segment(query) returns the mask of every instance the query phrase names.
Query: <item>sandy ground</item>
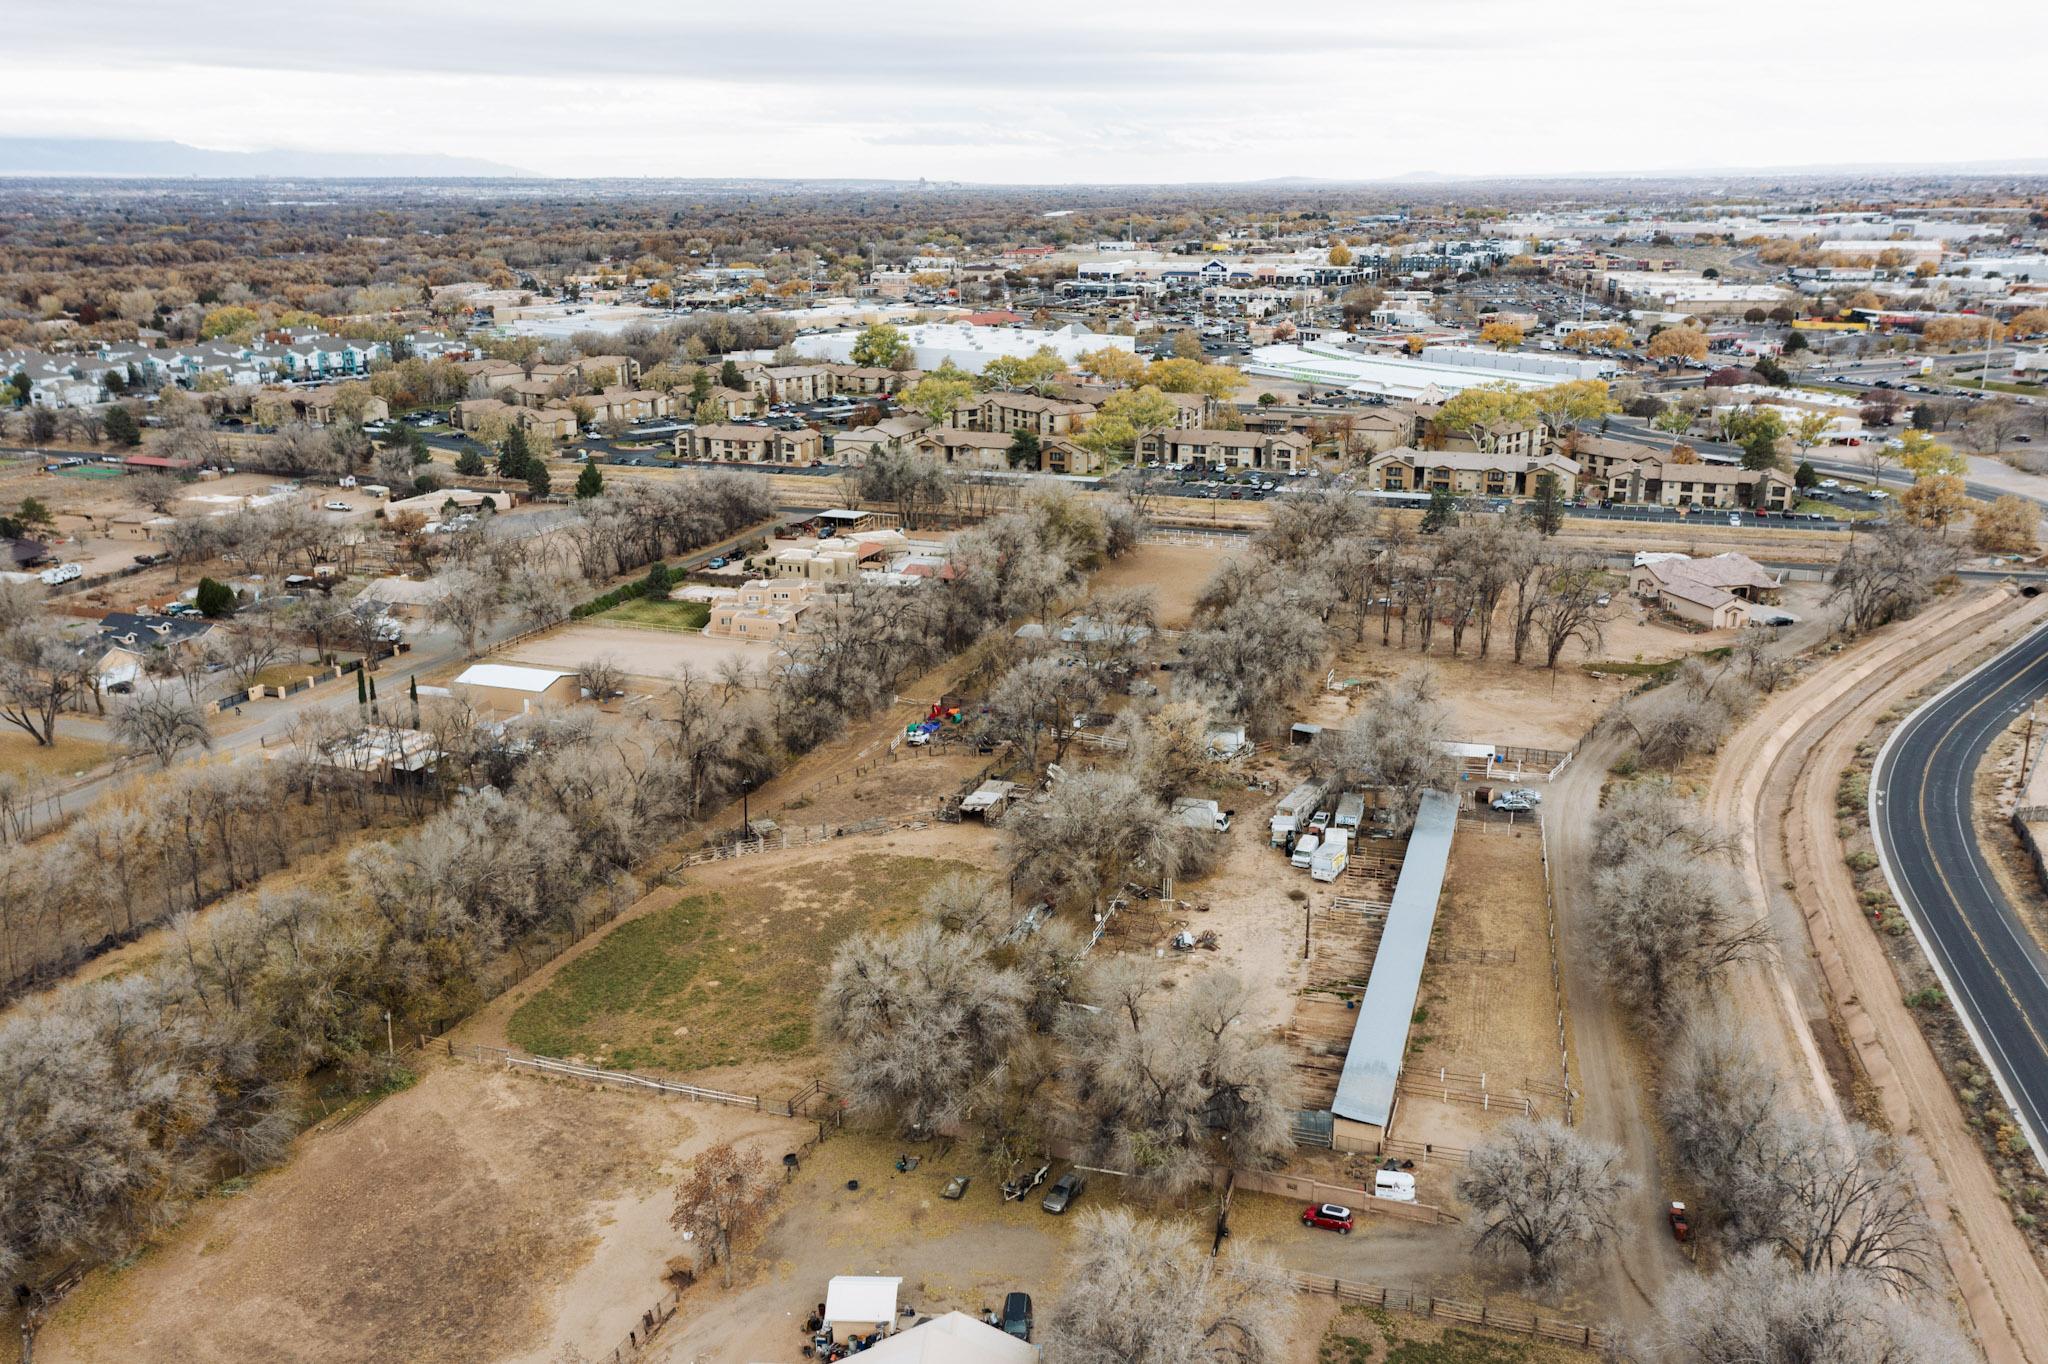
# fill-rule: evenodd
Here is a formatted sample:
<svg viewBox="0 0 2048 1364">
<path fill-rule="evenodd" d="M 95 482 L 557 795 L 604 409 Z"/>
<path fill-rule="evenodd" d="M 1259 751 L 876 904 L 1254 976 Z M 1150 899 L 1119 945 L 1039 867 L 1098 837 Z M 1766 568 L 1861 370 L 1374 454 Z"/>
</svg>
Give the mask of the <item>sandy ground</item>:
<svg viewBox="0 0 2048 1364">
<path fill-rule="evenodd" d="M 661 1267 L 676 1246 L 666 1228 L 667 1190 L 691 1155 L 721 1137 L 786 1144 L 792 1124 L 768 1115 L 555 1084 L 467 1063 L 445 1062 L 341 1132 L 305 1139 L 294 1159 L 238 1196 L 210 1199 L 159 1245 L 123 1271 L 96 1274 L 70 1298 L 43 1335 L 37 1359 L 63 1361 L 412 1361 L 551 1361 L 562 1342 L 596 1354 L 608 1349 L 658 1296 Z"/>
<path fill-rule="evenodd" d="M 1445 645 L 1427 655 L 1399 647 L 1397 630 L 1393 646 L 1381 646 L 1376 627 L 1364 643 L 1348 642 L 1341 647 L 1331 668 L 1336 682 L 1390 683 L 1426 668 L 1435 672 L 1438 696 L 1449 715 L 1449 730 L 1456 740 L 1569 750 L 1598 718 L 1635 680 L 1618 675 L 1594 677 L 1567 661 L 1554 671 L 1527 664 L 1517 665 L 1499 650 L 1502 640 L 1496 635 L 1496 652 L 1484 662 L 1476 658 L 1469 638 L 1465 654 L 1453 657 L 1444 651 Z M 1325 725 L 1343 725 L 1365 702 L 1364 687 L 1343 692 L 1321 691 L 1311 704 L 1309 718 Z M 1685 651 L 1694 637 L 1672 636 L 1671 653 Z"/>
<path fill-rule="evenodd" d="M 578 622 L 520 642 L 493 656 L 493 661 L 557 668 L 574 668 L 593 658 L 610 655 L 634 678 L 665 682 L 687 665 L 707 680 L 715 680 L 719 669 L 729 657 L 741 660 L 756 677 L 763 677 L 778 659 L 774 646 L 761 642 L 719 638 L 697 633 L 676 632 Z"/>
<path fill-rule="evenodd" d="M 1511 1102 L 1495 1109 L 1408 1093 L 1397 1114 L 1394 1135 L 1407 1140 L 1470 1148 L 1514 1109 L 1512 1100 L 1528 1096 L 1542 1116 L 1561 1116 L 1561 1105 L 1548 1091 L 1564 1082 L 1557 1040 L 1557 1011 L 1551 986 L 1550 945 L 1545 926 L 1542 850 L 1535 828 L 1467 824 L 1459 828 L 1417 1005 L 1421 1013 L 1411 1030 L 1406 1076 L 1411 1083 L 1424 1083 L 1436 1072 L 1485 1077 L 1485 1091 Z"/>
<path fill-rule="evenodd" d="M 1165 629 L 1185 629 L 1190 622 L 1196 601 L 1219 566 L 1242 551 L 1243 541 L 1228 547 L 1147 543 L 1096 573 L 1091 580 L 1091 591 L 1100 594 L 1137 587 L 1150 588 L 1156 593 L 1158 622 Z"/>
</svg>

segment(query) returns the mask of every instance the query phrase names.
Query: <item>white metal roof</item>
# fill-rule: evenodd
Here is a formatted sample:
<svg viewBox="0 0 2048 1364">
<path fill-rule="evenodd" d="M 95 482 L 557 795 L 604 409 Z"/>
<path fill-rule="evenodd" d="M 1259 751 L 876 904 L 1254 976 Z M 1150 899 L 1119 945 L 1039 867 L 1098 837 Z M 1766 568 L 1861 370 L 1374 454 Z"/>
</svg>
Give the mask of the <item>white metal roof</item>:
<svg viewBox="0 0 2048 1364">
<path fill-rule="evenodd" d="M 902 1277 L 840 1275 L 829 1280 L 824 1318 L 827 1323 L 893 1323 L 896 1317 L 898 1292 Z"/>
<path fill-rule="evenodd" d="M 873 1364 L 1030 1364 L 1038 1358 L 1038 1351 L 1028 1343 L 955 1310 L 891 1337 L 864 1353 Z"/>
<path fill-rule="evenodd" d="M 472 666 L 455 679 L 456 684 L 541 693 L 562 678 L 577 676 L 573 671 L 541 668 L 518 665 L 485 663 Z"/>
</svg>

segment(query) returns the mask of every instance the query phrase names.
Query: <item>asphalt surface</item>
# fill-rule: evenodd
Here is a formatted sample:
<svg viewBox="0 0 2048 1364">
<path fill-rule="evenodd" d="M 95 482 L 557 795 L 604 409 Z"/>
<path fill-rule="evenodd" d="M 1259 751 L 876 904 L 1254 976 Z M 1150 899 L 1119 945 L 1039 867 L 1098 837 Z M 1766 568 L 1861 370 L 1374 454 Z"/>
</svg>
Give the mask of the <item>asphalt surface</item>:
<svg viewBox="0 0 2048 1364">
<path fill-rule="evenodd" d="M 2048 957 L 2027 931 L 1993 874 L 1971 824 L 1971 793 L 1974 777 L 1991 741 L 2048 690 L 2048 627 L 2031 634 L 1924 706 L 1896 731 L 1879 755 L 1871 796 L 1872 823 L 1886 875 L 1925 950 L 2037 1151 L 2048 1128 Z"/>
</svg>

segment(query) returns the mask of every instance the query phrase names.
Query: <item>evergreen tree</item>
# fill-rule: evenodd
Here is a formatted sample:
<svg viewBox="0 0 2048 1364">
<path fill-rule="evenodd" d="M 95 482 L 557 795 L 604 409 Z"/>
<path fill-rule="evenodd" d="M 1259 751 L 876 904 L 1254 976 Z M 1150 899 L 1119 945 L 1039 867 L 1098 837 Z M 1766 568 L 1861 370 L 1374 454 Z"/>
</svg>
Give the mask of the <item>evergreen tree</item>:
<svg viewBox="0 0 2048 1364">
<path fill-rule="evenodd" d="M 544 461 L 537 459 L 530 459 L 526 465 L 525 476 L 530 495 L 535 498 L 547 497 L 551 490 L 551 475 Z"/>
<path fill-rule="evenodd" d="M 194 603 L 203 615 L 213 620 L 229 614 L 235 609 L 235 591 L 228 585 L 209 577 L 204 577 L 196 587 Z"/>
<path fill-rule="evenodd" d="M 108 437 L 114 444 L 133 448 L 140 445 L 142 437 L 141 430 L 133 415 L 125 406 L 114 405 L 107 412 L 103 426 Z"/>
<path fill-rule="evenodd" d="M 643 595 L 646 599 L 657 600 L 665 600 L 673 583 L 673 576 L 665 563 L 658 560 L 651 564 L 645 578 Z"/>
<path fill-rule="evenodd" d="M 1802 459 L 1796 468 L 1794 479 L 1796 488 L 1803 491 L 1813 488 L 1820 480 L 1818 472 L 1809 460 Z"/>
<path fill-rule="evenodd" d="M 579 500 L 587 500 L 601 494 L 603 490 L 603 477 L 596 463 L 590 462 L 584 465 L 578 477 L 575 487 L 575 497 Z"/>
<path fill-rule="evenodd" d="M 1433 534 L 1441 530 L 1458 524 L 1457 500 L 1448 490 L 1438 489 L 1432 491 L 1429 503 L 1420 522 L 1420 531 L 1425 534 Z"/>
<path fill-rule="evenodd" d="M 499 460 L 499 475 L 509 480 L 528 478 L 528 465 L 532 462 L 532 451 L 524 428 L 515 425 L 507 435 L 502 447 Z"/>
<path fill-rule="evenodd" d="M 467 476 L 475 476 L 485 474 L 487 466 L 479 453 L 471 449 L 464 449 L 458 455 L 454 464 L 455 471 L 459 474 Z"/>
<path fill-rule="evenodd" d="M 1556 535 L 1561 528 L 1564 517 L 1563 501 L 1556 476 L 1548 473 L 1539 475 L 1535 488 L 1535 495 L 1530 507 L 1531 520 L 1541 534 L 1547 537 Z"/>
<path fill-rule="evenodd" d="M 692 377 L 690 392 L 690 403 L 693 408 L 702 403 L 711 396 L 714 385 L 709 370 L 700 368 Z"/>
<path fill-rule="evenodd" d="M 729 358 L 721 363 L 719 378 L 720 386 L 734 390 L 740 390 L 745 387 L 737 364 Z"/>
</svg>

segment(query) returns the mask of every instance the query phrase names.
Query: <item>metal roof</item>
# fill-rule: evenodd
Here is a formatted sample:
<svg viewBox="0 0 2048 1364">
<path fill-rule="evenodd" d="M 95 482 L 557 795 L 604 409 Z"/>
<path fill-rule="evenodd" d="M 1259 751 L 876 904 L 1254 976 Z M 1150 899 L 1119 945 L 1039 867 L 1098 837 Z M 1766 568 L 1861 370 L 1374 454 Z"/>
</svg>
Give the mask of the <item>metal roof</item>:
<svg viewBox="0 0 2048 1364">
<path fill-rule="evenodd" d="M 1422 796 L 1378 949 L 1331 1109 L 1338 1117 L 1384 1127 L 1391 1117 L 1396 1086 L 1456 825 L 1456 801 L 1447 792 L 1429 791 Z"/>
</svg>

